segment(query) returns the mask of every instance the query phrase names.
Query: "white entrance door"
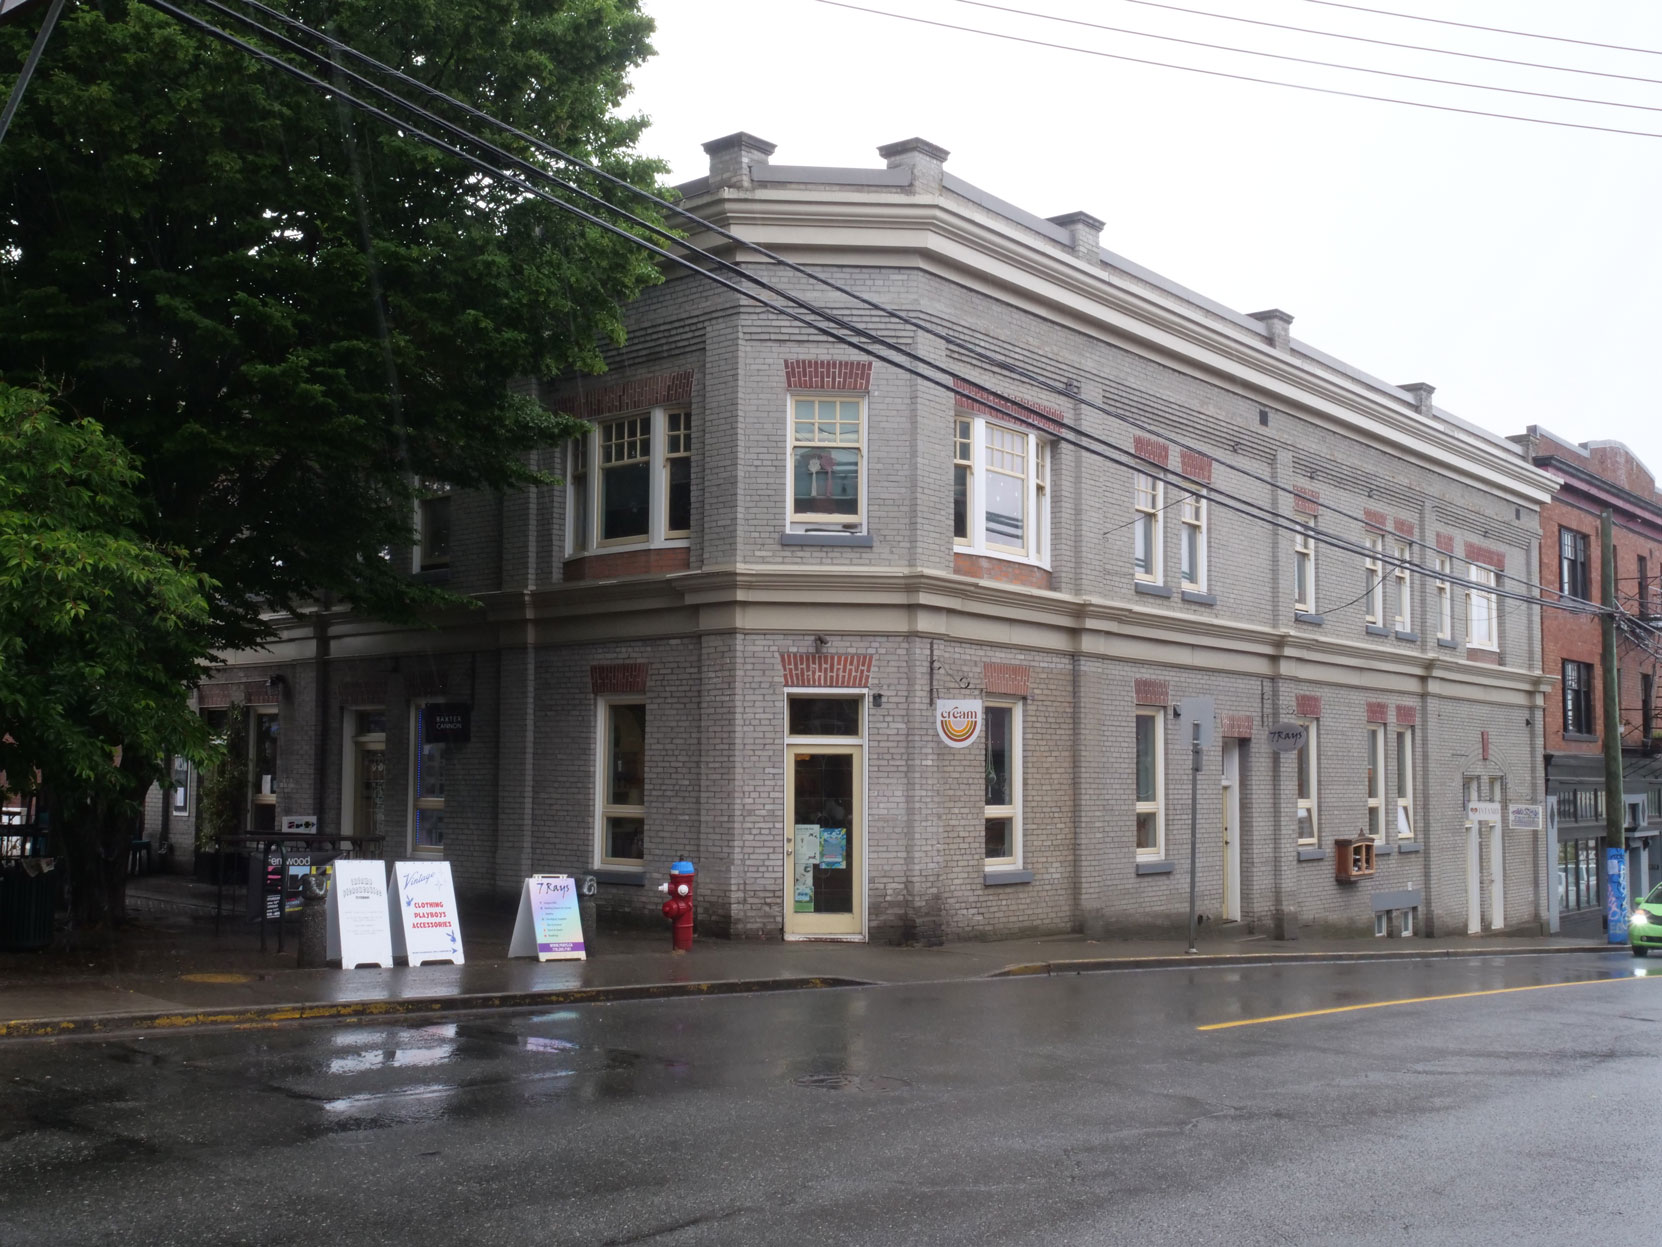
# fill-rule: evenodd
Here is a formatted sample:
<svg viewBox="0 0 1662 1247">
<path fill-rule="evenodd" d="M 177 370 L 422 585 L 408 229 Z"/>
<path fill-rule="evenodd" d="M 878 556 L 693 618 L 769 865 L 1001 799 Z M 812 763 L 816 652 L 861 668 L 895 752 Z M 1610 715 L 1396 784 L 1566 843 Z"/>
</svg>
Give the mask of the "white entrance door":
<svg viewBox="0 0 1662 1247">
<path fill-rule="evenodd" d="M 1239 836 L 1239 741 L 1225 740 L 1222 747 L 1222 797 L 1223 883 L 1222 913 L 1224 921 L 1239 921 L 1241 917 L 1241 898 L 1240 894 L 1241 860 Z"/>
<path fill-rule="evenodd" d="M 1502 822 L 1497 821 L 1483 823 L 1488 861 L 1489 929 L 1494 932 L 1505 928 L 1504 870 L 1505 866 L 1503 846 Z M 1500 780 L 1491 778 L 1480 782 L 1480 787 L 1487 790 L 1485 800 L 1497 803 L 1500 799 Z"/>
<path fill-rule="evenodd" d="M 785 860 L 786 865 L 784 931 L 786 938 L 860 938 L 864 932 L 863 721 L 864 699 L 858 696 L 790 694 L 787 705 Z"/>
<path fill-rule="evenodd" d="M 1464 824 L 1466 844 L 1467 934 L 1478 934 L 1481 930 L 1481 899 L 1482 888 L 1480 843 L 1477 825 L 1469 816 L 1470 806 L 1479 799 L 1479 785 L 1477 779 L 1467 779 L 1463 786 L 1463 808 L 1469 812 Z"/>
</svg>

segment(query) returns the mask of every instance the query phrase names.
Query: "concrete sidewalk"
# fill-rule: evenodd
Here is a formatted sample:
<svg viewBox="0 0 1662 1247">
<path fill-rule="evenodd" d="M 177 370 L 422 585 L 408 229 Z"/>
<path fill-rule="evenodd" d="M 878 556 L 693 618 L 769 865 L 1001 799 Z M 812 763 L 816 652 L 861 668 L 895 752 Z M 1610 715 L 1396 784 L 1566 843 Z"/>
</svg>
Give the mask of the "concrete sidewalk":
<svg viewBox="0 0 1662 1247">
<path fill-rule="evenodd" d="M 296 969 L 294 929 L 281 956 L 272 941 L 262 954 L 254 928 L 228 922 L 216 936 L 210 918 L 188 889 L 151 883 L 129 892 L 133 924 L 108 948 L 93 951 L 57 948 L 37 954 L 0 954 L 0 1038 L 44 1037 L 204 1026 L 264 1026 L 306 1020 L 366 1018 L 675 996 L 1153 968 L 1611 951 L 1610 946 L 1575 938 L 1491 937 L 1444 940 L 1305 940 L 1282 942 L 1216 927 L 1199 943 L 1200 956 L 1186 955 L 1184 940 L 1094 941 L 1072 936 L 914 948 L 848 943 L 739 942 L 700 940 L 689 955 L 672 954 L 667 933 L 603 933 L 589 961 L 540 963 L 505 958 L 512 918 L 497 914 L 461 915 L 468 964 L 380 970 Z"/>
</svg>

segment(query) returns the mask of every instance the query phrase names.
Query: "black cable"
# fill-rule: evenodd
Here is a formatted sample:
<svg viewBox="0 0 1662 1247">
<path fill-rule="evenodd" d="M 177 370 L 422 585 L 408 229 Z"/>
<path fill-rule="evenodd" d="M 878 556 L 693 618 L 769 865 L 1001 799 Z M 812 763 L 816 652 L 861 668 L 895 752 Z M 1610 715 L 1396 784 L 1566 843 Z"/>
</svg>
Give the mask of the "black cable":
<svg viewBox="0 0 1662 1247">
<path fill-rule="evenodd" d="M 458 158 L 489 176 L 496 177 L 526 193 L 542 199 L 583 220 L 706 278 L 761 306 L 870 357 L 955 395 L 961 392 L 952 380 L 941 380 L 905 363 L 889 358 L 870 346 L 850 339 L 787 308 L 771 302 L 757 294 L 635 235 L 615 224 L 595 216 L 485 161 L 377 108 L 304 70 L 162 0 L 144 0 L 151 6 L 200 31 L 239 49 L 320 91 L 336 97 L 368 114 L 387 122 L 405 133 Z M 1156 465 L 1123 459 L 1077 439 L 1056 434 L 1057 427 L 1103 442 L 1118 453 L 1119 449 L 1102 439 L 1062 424 L 1047 414 L 1019 400 L 983 391 L 982 400 L 1001 414 L 1025 426 L 1054 436 L 1056 440 L 1133 471 L 1146 472 Z M 1188 481 L 1192 492 L 1200 492 L 1225 509 L 1291 532 L 1308 532 L 1315 541 L 1353 553 L 1366 553 L 1364 547 L 1323 533 L 1305 524 L 1290 524 L 1262 504 L 1209 489 L 1207 483 L 1165 469 L 1161 477 L 1169 481 L 1174 477 Z M 1479 586 L 1458 576 L 1422 568 L 1423 574 L 1479 588 L 1484 592 L 1537 605 L 1570 609 L 1538 597 L 1487 586 Z M 476 136 L 467 135 L 474 141 L 499 153 L 510 161 L 524 165 L 535 174 L 559 181 L 544 171 L 490 145 Z M 413 112 L 426 113 L 420 108 L 383 89 L 375 88 L 384 96 L 398 101 Z M 320 60 L 319 55 L 278 36 L 272 37 Z M 233 17 L 264 30 L 251 20 L 232 13 Z M 922 361 L 942 372 L 950 372 L 944 366 Z M 874 335 L 856 330 L 874 341 L 883 341 Z M 439 119 L 435 119 L 453 131 L 460 130 Z M 834 320 L 830 314 L 815 309 L 817 314 Z M 214 0 L 204 0 L 225 12 Z M 579 190 L 580 194 L 592 200 L 597 198 Z M 356 80 L 363 81 L 359 76 L 345 72 Z M 643 223 L 661 232 L 661 227 Z M 896 351 L 903 349 L 884 343 Z M 1027 414 L 1011 408 L 1023 408 Z M 1575 613 L 1586 613 L 1578 607 Z"/>
<path fill-rule="evenodd" d="M 1357 92 L 1159 61 L 1019 36 L 867 7 L 842 0 L 814 0 L 818 3 L 882 17 L 1045 48 L 1071 52 L 1124 62 L 1209 76 L 1350 98 L 1488 118 L 1639 137 L 1662 138 L 1662 133 L 1636 130 L 1504 113 Z"/>
<path fill-rule="evenodd" d="M 1287 62 L 1426 83 L 1570 102 L 1662 113 L 1662 106 L 1658 106 L 1581 97 L 1488 84 L 1469 82 L 1347 64 L 1266 51 L 1243 48 L 1169 35 L 1141 31 L 992 3 L 987 0 L 956 0 L 957 3 L 1013 15 L 1033 18 L 1096 30 L 1194 47 Z"/>
<path fill-rule="evenodd" d="M 697 226 L 785 268 L 967 354 L 982 363 L 1037 386 L 1065 401 L 1076 401 L 1090 409 L 1197 454 L 1212 458 L 1210 452 L 1178 440 L 1150 425 L 1078 395 L 1040 375 L 858 293 L 752 242 L 748 241 L 681 207 L 557 148 L 358 51 L 256 0 L 241 0 L 244 4 L 304 33 L 331 48 L 476 118 L 509 133 L 548 155 L 578 167 Z M 831 314 L 813 304 L 760 279 L 751 272 L 678 239 L 679 244 L 803 308 L 927 367 L 955 376 L 950 369 Z M 676 236 L 553 176 L 538 167 L 509 156 L 522 166 L 597 204 L 602 204 L 637 224 L 671 238 Z M 423 116 L 434 119 L 454 132 L 487 146 L 484 141 L 352 73 L 351 77 Z M 1218 460 L 1225 466 L 1278 492 L 1296 492 L 1295 488 L 1227 460 Z M 213 0 L 202 0 L 214 8 L 292 47 L 299 46 Z M 1330 506 L 1326 512 L 1366 525 L 1366 518 Z M 1104 438 L 1081 429 L 1071 430 L 1116 450 L 1122 449 Z M 1538 593 L 1557 592 L 1522 578 L 1512 579 Z M 1420 539 L 1406 538 L 1415 547 L 1430 549 L 1430 545 Z M 1003 395 L 1004 400 L 1034 412 L 1034 408 Z M 308 49 L 298 49 L 321 63 L 324 58 Z M 1435 570 L 1416 564 L 1431 575 Z"/>
<path fill-rule="evenodd" d="M 1336 0 L 1306 0 L 1306 2 L 1337 8 L 1408 20 L 1418 21 L 1467 29 L 1598 48 L 1652 55 L 1662 55 L 1662 51 L 1517 30 L 1365 7 Z"/>
<path fill-rule="evenodd" d="M 1529 68 L 1653 84 L 1662 84 L 1661 79 L 1567 66 L 1527 61 L 1425 45 L 1419 45 L 1269 21 L 1163 3 L 1158 0 L 1121 0 L 1121 2 L 1157 9 L 1340 40 Z"/>
</svg>

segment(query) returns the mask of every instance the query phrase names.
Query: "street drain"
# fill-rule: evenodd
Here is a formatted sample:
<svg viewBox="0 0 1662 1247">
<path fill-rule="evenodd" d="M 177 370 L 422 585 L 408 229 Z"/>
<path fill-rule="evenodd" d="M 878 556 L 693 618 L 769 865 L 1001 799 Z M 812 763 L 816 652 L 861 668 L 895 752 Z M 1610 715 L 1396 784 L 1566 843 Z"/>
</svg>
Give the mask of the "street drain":
<svg viewBox="0 0 1662 1247">
<path fill-rule="evenodd" d="M 793 1080 L 793 1085 L 809 1088 L 842 1091 L 890 1092 L 903 1089 L 910 1085 L 907 1080 L 895 1077 L 879 1075 L 863 1076 L 834 1073 L 821 1073 L 801 1076 Z"/>
</svg>

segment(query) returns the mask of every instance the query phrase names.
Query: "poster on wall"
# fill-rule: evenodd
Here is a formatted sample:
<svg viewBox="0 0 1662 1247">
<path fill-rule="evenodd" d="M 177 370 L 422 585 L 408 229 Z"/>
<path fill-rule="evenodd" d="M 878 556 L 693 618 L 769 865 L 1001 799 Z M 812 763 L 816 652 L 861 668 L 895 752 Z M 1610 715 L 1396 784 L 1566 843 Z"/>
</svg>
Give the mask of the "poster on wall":
<svg viewBox="0 0 1662 1247">
<path fill-rule="evenodd" d="M 821 841 L 819 824 L 810 824 L 798 824 L 794 826 L 793 849 L 794 877 L 793 882 L 793 910 L 798 913 L 814 913 L 814 891 L 813 868 L 820 862 Z"/>
<path fill-rule="evenodd" d="M 403 862 L 393 864 L 393 886 L 388 897 L 388 910 L 398 916 L 391 921 L 394 952 L 414 967 L 430 962 L 449 962 L 456 965 L 464 965 L 464 954 L 457 917 L 450 863 L 445 861 Z"/>
<path fill-rule="evenodd" d="M 938 699 L 936 703 L 936 721 L 938 733 L 943 742 L 952 748 L 965 748 L 975 743 L 979 737 L 983 718 L 982 703 L 979 699 Z"/>
<path fill-rule="evenodd" d="M 344 970 L 367 964 L 392 969 L 393 959 L 385 867 L 383 861 L 338 859 L 331 864 L 332 879 L 327 901 L 327 959 L 339 962 Z"/>
<path fill-rule="evenodd" d="M 845 869 L 847 865 L 847 828 L 825 828 L 819 830 L 819 863 L 822 869 Z"/>
<path fill-rule="evenodd" d="M 1513 804 L 1508 807 L 1508 823 L 1513 830 L 1540 830 L 1543 826 L 1541 805 Z"/>
<path fill-rule="evenodd" d="M 519 907 L 508 955 L 512 957 L 536 957 L 539 961 L 558 960 L 586 960 L 586 950 L 575 880 L 571 876 L 538 874 L 523 880 Z"/>
</svg>

